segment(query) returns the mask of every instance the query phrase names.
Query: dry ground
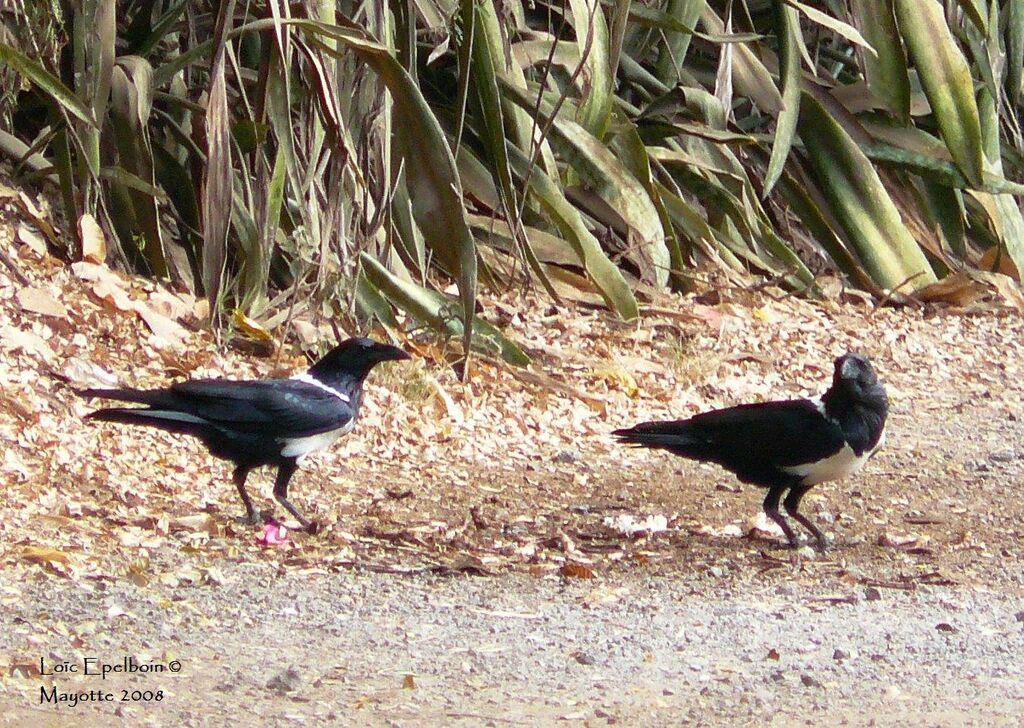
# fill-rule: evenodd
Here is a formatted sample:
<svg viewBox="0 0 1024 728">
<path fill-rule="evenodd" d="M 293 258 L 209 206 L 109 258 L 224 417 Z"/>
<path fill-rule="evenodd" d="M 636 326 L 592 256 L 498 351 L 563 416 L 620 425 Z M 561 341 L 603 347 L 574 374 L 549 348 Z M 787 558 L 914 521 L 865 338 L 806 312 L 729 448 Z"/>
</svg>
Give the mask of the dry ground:
<svg viewBox="0 0 1024 728">
<path fill-rule="evenodd" d="M 24 220 L 34 201 L 20 198 L 0 227 L 0 245 L 12 264 L 0 267 L 0 568 L 0 724 L 144 722 L 216 726 L 247 712 L 277 721 L 391 725 L 582 722 L 597 725 L 839 722 L 919 725 L 1018 724 L 1024 707 L 1022 563 L 1024 444 L 1021 317 L 993 292 L 966 307 L 882 308 L 837 290 L 823 303 L 725 290 L 657 301 L 637 327 L 578 304 L 556 309 L 537 297 L 488 299 L 487 311 L 535 357 L 530 373 L 480 360 L 466 385 L 440 364 L 443 348 L 408 340 L 420 361 L 376 373 L 358 430 L 307 466 L 293 479 L 293 501 L 327 525 L 323 533 L 268 547 L 233 519 L 241 510 L 224 465 L 187 440 L 80 420 L 89 409 L 72 388 L 106 381 L 152 386 L 185 376 L 270 376 L 276 362 L 215 345 L 194 327 L 195 301 L 94 265 L 70 268 L 39 251 Z M 740 485 L 718 469 L 615 446 L 606 435 L 614 427 L 748 400 L 797 396 L 825 388 L 834 356 L 852 348 L 871 355 L 893 401 L 886 448 L 854 480 L 817 487 L 804 503 L 835 543 L 825 555 L 785 550 L 757 518 L 762 491 Z M 181 673 L 40 676 L 39 665 L 119 662 L 125 657 L 166 665 L 178 660 Z M 146 690 L 139 701 L 41 706 L 40 690 Z M 292 372 L 303 360 L 289 353 L 275 367 Z M 258 496 L 269 510 L 269 475 L 263 473 Z M 649 520 L 656 528 L 627 535 L 622 527 Z"/>
</svg>

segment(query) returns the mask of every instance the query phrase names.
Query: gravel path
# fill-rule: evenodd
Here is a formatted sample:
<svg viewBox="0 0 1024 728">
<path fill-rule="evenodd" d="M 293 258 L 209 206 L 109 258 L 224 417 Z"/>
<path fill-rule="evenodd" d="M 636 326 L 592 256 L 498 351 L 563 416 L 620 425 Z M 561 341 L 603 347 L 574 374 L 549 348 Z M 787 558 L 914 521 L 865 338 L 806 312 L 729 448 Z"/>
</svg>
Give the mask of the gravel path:
<svg viewBox="0 0 1024 728">
<path fill-rule="evenodd" d="M 241 710 L 268 721 L 347 725 L 490 725 L 583 722 L 589 725 L 790 725 L 798 723 L 868 725 L 1019 725 L 1024 711 L 1024 599 L 983 591 L 921 586 L 915 592 L 857 587 L 836 593 L 780 580 L 736 592 L 726 583 L 718 590 L 630 571 L 609 579 L 410 577 L 353 572 L 285 574 L 257 565 L 223 565 L 220 585 L 173 591 L 98 584 L 91 591 L 45 579 L 19 586 L 4 584 L 4 593 L 23 596 L 0 615 L 0 646 L 5 652 L 30 635 L 95 623 L 89 650 L 56 650 L 50 637 L 42 654 L 51 666 L 62 659 L 81 664 L 87 655 L 118 664 L 126 654 L 146 663 L 180 662 L 180 673 L 42 678 L 32 675 L 4 679 L 2 725 L 39 725 L 46 719 L 108 722 L 112 711 L 136 724 L 227 725 Z M 163 690 L 162 700 L 145 703 L 40 705 L 40 687 L 53 684 L 62 692 L 100 690 Z"/>
</svg>

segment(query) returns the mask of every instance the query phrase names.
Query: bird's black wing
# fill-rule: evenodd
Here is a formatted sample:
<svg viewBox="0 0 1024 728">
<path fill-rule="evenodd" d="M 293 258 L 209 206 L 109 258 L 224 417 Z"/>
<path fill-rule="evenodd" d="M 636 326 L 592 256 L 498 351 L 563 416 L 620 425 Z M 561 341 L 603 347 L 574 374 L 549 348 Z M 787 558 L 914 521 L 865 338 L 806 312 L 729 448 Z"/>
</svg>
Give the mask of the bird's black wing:
<svg viewBox="0 0 1024 728">
<path fill-rule="evenodd" d="M 300 380 L 289 379 L 256 381 L 194 380 L 176 384 L 165 390 L 166 398 L 150 403 L 153 408 L 169 407 L 201 418 L 213 424 L 240 432 L 250 432 L 277 438 L 313 435 L 342 427 L 355 416 L 354 404 L 339 397 L 334 393 Z"/>
<path fill-rule="evenodd" d="M 706 412 L 687 420 L 645 423 L 613 433 L 625 442 L 662 449 L 690 458 L 715 462 L 735 471 L 793 466 L 818 461 L 838 452 L 844 445 L 843 432 L 837 423 L 827 418 L 812 401 L 804 399 L 750 404 Z"/>
</svg>

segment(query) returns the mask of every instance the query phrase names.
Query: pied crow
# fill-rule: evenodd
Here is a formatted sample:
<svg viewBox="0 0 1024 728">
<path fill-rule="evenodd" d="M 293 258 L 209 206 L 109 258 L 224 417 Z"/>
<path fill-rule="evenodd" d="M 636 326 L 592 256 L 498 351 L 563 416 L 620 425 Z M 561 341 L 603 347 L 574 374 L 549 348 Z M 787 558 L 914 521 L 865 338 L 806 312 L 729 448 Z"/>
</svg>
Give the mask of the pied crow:
<svg viewBox="0 0 1024 728">
<path fill-rule="evenodd" d="M 148 407 L 114 407 L 88 413 L 87 419 L 156 427 L 171 432 L 197 436 L 215 456 L 234 462 L 233 479 L 244 505 L 249 523 L 259 519 L 244 485 L 249 471 L 263 465 L 277 466 L 273 495 L 308 531 L 315 532 L 318 526 L 304 517 L 287 498 L 288 483 L 304 456 L 326 447 L 353 428 L 363 399 L 363 381 L 375 365 L 384 361 L 410 359 L 408 352 L 367 338 L 350 338 L 331 350 L 304 373 L 285 379 L 249 381 L 197 380 L 181 382 L 162 389 L 84 389 L 78 393 L 86 398 L 96 397 L 140 404 Z"/>
<path fill-rule="evenodd" d="M 735 474 L 740 481 L 769 489 L 763 503 L 764 513 L 780 526 L 791 546 L 797 546 L 797 537 L 778 509 L 781 497 L 786 511 L 813 534 L 822 550 L 827 543 L 824 534 L 798 510 L 802 497 L 815 484 L 844 477 L 860 469 L 883 442 L 889 403 L 885 392 L 866 356 L 848 352 L 836 359 L 831 387 L 818 398 L 748 404 L 706 412 L 685 420 L 645 423 L 612 432 L 621 442 L 648 448 L 662 449 L 687 458 L 715 463 Z"/>
</svg>

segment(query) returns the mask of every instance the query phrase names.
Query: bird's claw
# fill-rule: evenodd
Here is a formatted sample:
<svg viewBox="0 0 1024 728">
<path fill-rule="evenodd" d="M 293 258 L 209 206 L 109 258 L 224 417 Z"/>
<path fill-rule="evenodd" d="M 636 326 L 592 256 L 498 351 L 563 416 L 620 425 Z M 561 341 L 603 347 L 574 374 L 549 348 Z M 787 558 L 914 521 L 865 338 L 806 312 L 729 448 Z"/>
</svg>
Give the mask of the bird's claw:
<svg viewBox="0 0 1024 728">
<path fill-rule="evenodd" d="M 235 520 L 243 525 L 252 526 L 263 524 L 265 521 L 259 513 L 254 511 L 244 515 L 238 516 Z"/>
</svg>

